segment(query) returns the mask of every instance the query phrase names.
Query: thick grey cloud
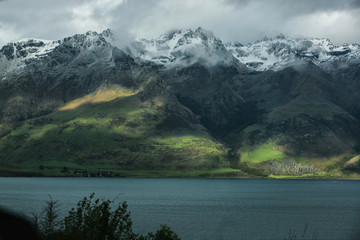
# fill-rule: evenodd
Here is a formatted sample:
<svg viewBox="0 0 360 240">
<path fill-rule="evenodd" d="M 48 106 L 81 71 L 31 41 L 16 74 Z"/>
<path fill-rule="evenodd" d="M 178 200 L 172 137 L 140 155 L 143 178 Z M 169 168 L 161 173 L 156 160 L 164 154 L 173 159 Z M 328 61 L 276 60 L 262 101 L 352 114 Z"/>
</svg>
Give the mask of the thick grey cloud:
<svg viewBox="0 0 360 240">
<path fill-rule="evenodd" d="M 275 6 L 279 12 L 280 12 L 285 16 L 289 17 L 290 16 L 307 14 L 322 11 L 332 11 L 347 10 L 360 7 L 360 0 L 303 0 L 299 1 L 285 0 L 226 0 L 226 3 L 231 4 L 236 7 L 243 7 L 250 3 L 256 2 L 264 6 Z"/>
<path fill-rule="evenodd" d="M 0 45 L 26 37 L 50 39 L 58 39 L 78 33 L 83 33 L 89 30 L 101 31 L 107 28 L 113 29 L 119 38 L 119 43 L 124 45 L 137 37 L 155 37 L 172 29 L 193 28 L 200 26 L 211 30 L 224 41 L 239 41 L 243 43 L 252 42 L 265 36 L 273 36 L 279 33 L 292 36 L 328 37 L 336 44 L 347 42 L 360 42 L 360 0 L 216 0 L 208 0 L 204 1 L 196 0 L 82 0 L 75 1 L 71 0 L 54 1 L 42 0 L 0 0 Z"/>
<path fill-rule="evenodd" d="M 299 1 L 287 0 L 224 0 L 229 4 L 237 9 L 236 13 L 241 13 L 243 17 L 243 22 L 239 24 L 239 28 L 252 32 L 252 25 L 255 29 L 254 33 L 258 32 L 261 35 L 272 35 L 280 32 L 285 34 L 299 36 L 328 37 L 334 42 L 339 44 L 346 42 L 360 42 L 360 0 L 303 0 Z M 253 39 L 253 36 L 249 36 L 248 40 Z"/>
</svg>

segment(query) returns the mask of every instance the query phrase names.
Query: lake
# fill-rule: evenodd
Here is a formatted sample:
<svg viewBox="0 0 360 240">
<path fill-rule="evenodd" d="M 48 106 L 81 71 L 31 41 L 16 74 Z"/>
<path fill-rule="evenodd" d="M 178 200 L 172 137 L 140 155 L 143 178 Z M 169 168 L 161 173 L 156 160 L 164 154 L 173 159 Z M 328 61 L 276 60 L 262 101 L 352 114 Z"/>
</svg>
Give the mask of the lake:
<svg viewBox="0 0 360 240">
<path fill-rule="evenodd" d="M 360 239 L 360 181 L 340 180 L 285 180 L 263 179 L 168 179 L 124 178 L 0 178 L 0 206 L 30 215 L 34 213 L 40 213 L 45 203 L 51 195 L 53 200 L 58 200 L 62 214 L 66 214 L 78 201 L 94 192 L 96 197 L 109 199 L 118 202 L 127 201 L 129 210 L 131 214 L 135 231 L 142 234 L 159 229 L 160 224 L 168 224 L 183 240 L 202 239 L 206 240 L 217 239 L 229 240 L 242 239 L 287 239 L 290 230 L 297 233 L 297 239 L 301 239 L 304 228 L 308 223 L 307 239 L 311 239 L 313 233 L 318 232 L 318 239 L 335 239 L 348 240 Z"/>
</svg>

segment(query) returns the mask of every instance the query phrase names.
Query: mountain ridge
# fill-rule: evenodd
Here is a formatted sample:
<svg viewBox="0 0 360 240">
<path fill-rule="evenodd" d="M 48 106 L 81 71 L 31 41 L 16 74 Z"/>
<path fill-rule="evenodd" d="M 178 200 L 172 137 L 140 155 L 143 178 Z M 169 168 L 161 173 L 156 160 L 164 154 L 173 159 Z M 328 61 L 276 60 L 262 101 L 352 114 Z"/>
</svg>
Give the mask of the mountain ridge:
<svg viewBox="0 0 360 240">
<path fill-rule="evenodd" d="M 49 171 L 62 165 L 72 167 L 75 172 L 89 171 L 100 164 L 107 166 L 106 171 L 134 171 L 138 169 L 179 171 L 184 168 L 188 171 L 224 168 L 229 176 L 269 175 L 340 176 L 356 174 L 359 162 L 344 165 L 360 151 L 360 108 L 358 104 L 360 97 L 357 93 L 360 88 L 359 45 L 351 44 L 336 48 L 329 40 L 289 39 L 281 36 L 245 46 L 235 43 L 226 45 L 210 31 L 199 28 L 195 30 L 176 30 L 152 40 L 139 40 L 123 50 L 112 45 L 116 38 L 109 29 L 99 33 L 90 31 L 57 41 L 29 40 L 7 44 L 0 51 L 0 165 L 12 168 L 31 166 L 33 172 L 40 165 Z M 265 57 L 270 55 L 276 57 L 269 62 Z M 96 137 L 102 143 L 97 146 Z"/>
<path fill-rule="evenodd" d="M 183 30 L 174 30 L 153 39 L 138 39 L 131 43 L 122 50 L 136 59 L 153 62 L 160 65 L 168 65 L 167 68 L 190 65 L 199 60 L 214 57 L 219 59 L 209 62 L 209 67 L 222 62 L 226 64 L 231 63 L 231 59 L 230 54 L 251 69 L 259 71 L 270 70 L 283 70 L 285 67 L 294 66 L 299 60 L 310 61 L 328 72 L 333 67 L 340 68 L 347 64 L 356 64 L 356 60 L 360 57 L 360 45 L 347 43 L 340 45 L 334 45 L 328 38 L 291 38 L 280 34 L 273 38 L 264 37 L 263 39 L 244 45 L 238 42 L 224 43 L 210 31 L 204 29 L 200 27 L 194 30 L 189 29 Z M 57 46 L 63 42 L 68 41 L 72 37 L 67 37 L 62 40 L 25 39 L 4 45 L 1 50 L 8 60 L 12 60 L 16 57 L 25 60 L 31 58 L 40 57 L 47 53 L 51 52 Z M 109 28 L 101 33 L 93 31 L 89 31 L 84 34 L 76 34 L 72 38 L 75 38 L 83 36 L 87 37 L 87 44 L 93 45 L 93 41 L 104 41 L 110 44 L 116 42 L 116 37 Z M 183 63 L 177 58 L 188 58 Z M 188 59 L 194 56 L 196 59 L 190 60 Z M 198 52 L 194 53 L 196 48 Z"/>
</svg>

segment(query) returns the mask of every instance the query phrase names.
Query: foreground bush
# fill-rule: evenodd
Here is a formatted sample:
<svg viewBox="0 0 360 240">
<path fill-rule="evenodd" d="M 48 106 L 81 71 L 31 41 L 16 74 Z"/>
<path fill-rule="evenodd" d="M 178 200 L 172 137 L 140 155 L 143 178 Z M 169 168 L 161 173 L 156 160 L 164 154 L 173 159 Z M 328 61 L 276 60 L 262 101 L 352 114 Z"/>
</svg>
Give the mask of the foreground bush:
<svg viewBox="0 0 360 240">
<path fill-rule="evenodd" d="M 77 207 L 71 209 L 66 217 L 62 221 L 58 221 L 57 203 L 50 198 L 43 212 L 43 217 L 34 216 L 34 224 L 39 233 L 40 238 L 52 240 L 62 239 L 67 240 L 142 240 L 178 240 L 180 239 L 167 225 L 162 225 L 160 230 L 158 230 L 154 233 L 151 232 L 144 236 L 134 233 L 132 229 L 132 221 L 130 217 L 130 213 L 127 210 L 127 203 L 125 202 L 118 204 L 117 208 L 113 211 L 111 208 L 112 201 L 106 200 L 94 199 L 94 193 L 78 202 Z"/>
</svg>

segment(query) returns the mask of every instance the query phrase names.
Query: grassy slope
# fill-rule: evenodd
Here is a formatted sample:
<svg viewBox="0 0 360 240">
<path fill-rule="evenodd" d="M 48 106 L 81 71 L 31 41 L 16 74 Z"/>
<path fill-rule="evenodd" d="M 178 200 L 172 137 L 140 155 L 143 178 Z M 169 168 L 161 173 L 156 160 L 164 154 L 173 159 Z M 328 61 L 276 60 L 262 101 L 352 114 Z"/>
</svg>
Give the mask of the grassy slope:
<svg viewBox="0 0 360 240">
<path fill-rule="evenodd" d="M 60 175 L 60 176 L 77 175 L 140 176 L 161 176 L 240 175 L 241 171 L 228 169 L 228 163 L 225 158 L 226 149 L 219 143 L 213 140 L 206 132 L 201 130 L 175 129 L 163 131 L 158 127 L 166 117 L 160 106 L 153 106 L 141 102 L 137 94 L 125 89 L 117 89 L 110 91 L 102 90 L 69 103 L 58 110 L 46 116 L 25 121 L 14 127 L 1 125 L 0 152 L 0 175 L 12 175 L 16 172 L 22 175 L 34 175 L 39 174 L 47 176 Z M 185 174 L 183 169 L 187 170 Z"/>
<path fill-rule="evenodd" d="M 273 141 L 269 140 L 268 142 L 254 147 L 253 149 L 248 149 L 246 150 L 242 149 L 237 152 L 239 153 L 241 157 L 241 161 L 251 163 L 256 163 L 265 162 L 271 160 L 276 160 L 284 158 L 288 156 L 284 153 L 282 148 L 276 145 Z"/>
<path fill-rule="evenodd" d="M 205 131 L 199 130 L 180 129 L 164 130 L 160 128 L 166 118 L 166 114 L 161 108 L 161 101 L 155 101 L 155 105 L 141 102 L 137 94 L 127 89 L 116 88 L 111 90 L 107 89 L 101 89 L 97 92 L 72 101 L 58 110 L 46 116 L 25 121 L 15 126 L 8 124 L 0 123 L 0 175 L 5 176 L 21 175 L 26 176 L 81 176 L 166 177 L 245 177 L 249 175 L 240 170 L 228 168 L 228 163 L 225 157 L 226 151 L 223 145 L 213 140 Z M 266 140 L 265 129 L 260 125 L 252 125 L 243 130 L 253 142 L 244 142 L 242 147 L 237 151 L 240 162 L 256 168 L 269 161 L 286 161 L 293 158 L 297 163 L 304 165 L 311 164 L 321 170 L 313 174 L 305 174 L 293 176 L 269 175 L 275 178 L 295 177 L 336 178 L 359 178 L 359 174 L 349 172 L 346 176 L 342 170 L 350 163 L 356 163 L 358 158 L 350 161 L 351 156 L 337 156 L 330 159 L 314 158 L 310 159 L 288 156 L 283 147 L 277 144 L 276 140 Z"/>
<path fill-rule="evenodd" d="M 243 138 L 241 147 L 237 149 L 236 153 L 237 159 L 239 165 L 245 164 L 250 167 L 260 169 L 266 168 L 267 162 L 274 162 L 283 163 L 284 167 L 287 163 L 292 162 L 296 163 L 298 168 L 301 169 L 310 166 L 314 168 L 315 172 L 311 173 L 301 173 L 301 171 L 297 174 L 291 174 L 286 175 L 280 174 L 269 174 L 269 177 L 274 178 L 337 178 L 358 179 L 360 178 L 360 174 L 355 171 L 356 165 L 360 158 L 359 155 L 350 155 L 346 154 L 338 155 L 329 158 L 321 157 L 302 157 L 289 154 L 286 150 L 286 146 L 280 145 L 278 139 L 272 139 L 267 136 L 264 126 L 257 124 L 249 126 L 243 130 Z"/>
<path fill-rule="evenodd" d="M 287 157 L 284 147 L 280 146 L 273 140 L 266 137 L 264 126 L 257 124 L 253 124 L 244 129 L 243 132 L 244 140 L 241 148 L 237 149 L 237 155 L 240 156 L 240 161 L 245 162 L 249 164 L 254 164 L 264 162 L 271 160 L 279 160 L 283 159 Z"/>
</svg>

